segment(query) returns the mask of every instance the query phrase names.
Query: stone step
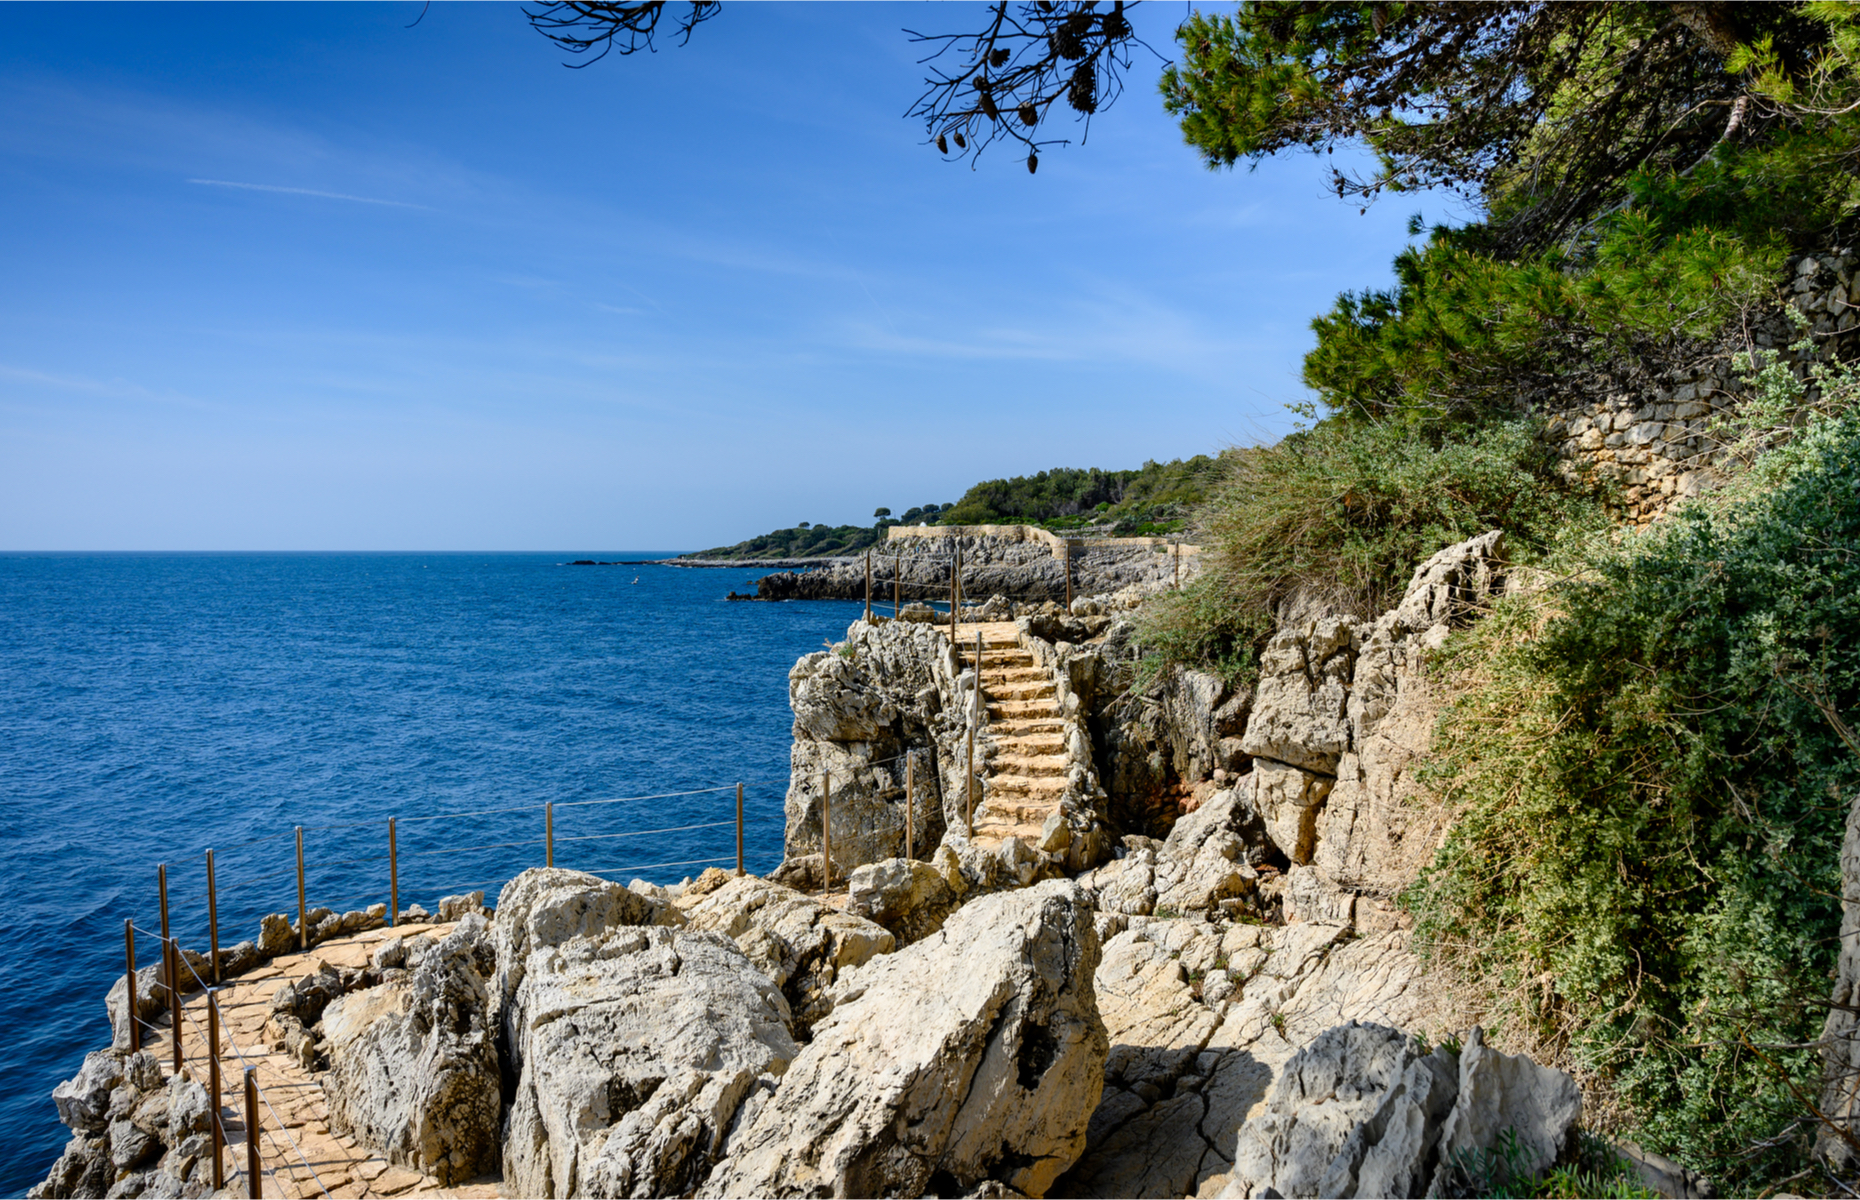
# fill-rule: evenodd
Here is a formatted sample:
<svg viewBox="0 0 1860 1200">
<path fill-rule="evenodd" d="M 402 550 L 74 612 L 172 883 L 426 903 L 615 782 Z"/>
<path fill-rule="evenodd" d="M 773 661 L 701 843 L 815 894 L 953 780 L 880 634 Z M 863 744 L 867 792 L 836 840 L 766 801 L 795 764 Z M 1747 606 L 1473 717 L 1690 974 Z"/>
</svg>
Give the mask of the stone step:
<svg viewBox="0 0 1860 1200">
<path fill-rule="evenodd" d="M 1015 823 L 1030 823 L 1037 827 L 1042 825 L 1052 812 L 1058 811 L 1057 801 L 1017 800 L 1011 798 L 995 798 L 979 808 L 975 817 L 978 827 L 985 820 L 1000 820 Z"/>
<path fill-rule="evenodd" d="M 1005 680 L 990 681 L 985 678 L 983 682 L 983 694 L 992 699 L 1016 699 L 1021 700 L 1043 698 L 1056 699 L 1056 686 L 1049 680 Z"/>
<path fill-rule="evenodd" d="M 1059 753 L 1066 740 L 1063 732 L 1057 730 L 1007 734 L 991 729 L 989 733 L 989 741 L 996 749 L 996 753 L 1006 756 Z M 1034 747 L 1050 747 L 1056 748 L 1052 750 L 1038 750 Z"/>
<path fill-rule="evenodd" d="M 997 679 L 1016 680 L 1036 680 L 1052 681 L 1051 673 L 1037 666 L 1018 666 L 999 668 L 985 666 L 983 674 L 984 683 Z"/>
<path fill-rule="evenodd" d="M 991 700 L 986 703 L 985 710 L 991 724 L 1004 718 L 1049 718 L 1062 719 L 1063 715 L 1053 698 L 1024 700 L 1010 699 L 996 701 Z"/>
<path fill-rule="evenodd" d="M 1036 717 L 1015 717 L 1005 718 L 991 723 L 990 730 L 1009 737 L 1031 734 L 1040 734 L 1051 733 L 1063 736 L 1066 731 L 1067 724 L 1062 716 L 1038 716 Z"/>
<path fill-rule="evenodd" d="M 1003 778 L 1017 776 L 1048 776 L 1065 774 L 1070 761 L 1062 754 L 998 753 L 988 764 L 991 772 Z"/>
<path fill-rule="evenodd" d="M 987 779 L 987 788 L 991 803 L 1018 803 L 1029 797 L 1039 798 L 1055 803 L 1068 786 L 1068 780 L 1063 776 L 994 776 Z"/>
</svg>

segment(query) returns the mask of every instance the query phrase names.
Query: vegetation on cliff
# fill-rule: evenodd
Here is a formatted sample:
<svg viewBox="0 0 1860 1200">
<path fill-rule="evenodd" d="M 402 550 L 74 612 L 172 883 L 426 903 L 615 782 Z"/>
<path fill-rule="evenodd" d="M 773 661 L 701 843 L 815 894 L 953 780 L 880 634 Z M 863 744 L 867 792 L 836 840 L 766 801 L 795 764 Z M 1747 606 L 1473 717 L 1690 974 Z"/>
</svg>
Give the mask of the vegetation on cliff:
<svg viewBox="0 0 1860 1200">
<path fill-rule="evenodd" d="M 1485 984 L 1515 1030 L 1587 1067 L 1623 1100 L 1619 1117 L 1646 1141 L 1740 1190 L 1807 1178 L 1820 1082 L 1819 1034 L 1839 939 L 1841 829 L 1860 777 L 1860 745 L 1851 744 L 1860 680 L 1860 383 L 1841 370 L 1804 383 L 1776 357 L 1747 356 L 1741 413 L 1716 433 L 1738 484 L 1642 534 L 1605 531 L 1606 494 L 1570 484 L 1533 436 L 1544 407 L 1603 389 L 1645 393 L 1656 370 L 1725 351 L 1754 313 L 1775 312 L 1792 252 L 1846 243 L 1860 230 L 1860 6 L 1847 4 L 1247 5 L 1231 16 L 1191 18 L 1163 89 L 1189 140 L 1215 165 L 1358 138 L 1378 155 L 1370 176 L 1335 179 L 1338 195 L 1363 198 L 1432 186 L 1459 188 L 1483 214 L 1463 228 L 1437 228 L 1398 258 L 1393 287 L 1345 294 L 1313 324 L 1318 343 L 1305 362 L 1315 426 L 1275 446 L 1231 453 L 1197 524 L 1208 564 L 1191 586 L 1150 609 L 1143 635 L 1154 657 L 1244 678 L 1289 599 L 1313 595 L 1368 617 L 1440 545 L 1496 526 L 1555 583 L 1508 602 L 1461 640 L 1443 665 L 1459 696 L 1445 720 L 1430 778 L 1459 816 L 1451 840 L 1411 896 L 1423 942 Z"/>
</svg>

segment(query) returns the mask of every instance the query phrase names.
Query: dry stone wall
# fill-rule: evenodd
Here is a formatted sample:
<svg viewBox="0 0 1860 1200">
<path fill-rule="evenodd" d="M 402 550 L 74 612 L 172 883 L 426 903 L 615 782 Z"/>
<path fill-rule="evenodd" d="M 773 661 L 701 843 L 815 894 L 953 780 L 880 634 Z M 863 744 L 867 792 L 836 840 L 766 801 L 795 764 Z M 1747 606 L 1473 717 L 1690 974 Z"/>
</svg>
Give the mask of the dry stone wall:
<svg viewBox="0 0 1860 1200">
<path fill-rule="evenodd" d="M 1738 406 L 1746 388 L 1732 370 L 1732 355 L 1743 350 L 1771 350 L 1788 355 L 1797 374 L 1805 378 L 1812 358 L 1851 360 L 1860 346 L 1860 257 L 1844 247 L 1799 256 L 1791 262 L 1785 302 L 1809 321 L 1805 333 L 1818 344 L 1815 355 L 1794 355 L 1787 348 L 1803 336 L 1780 308 L 1752 321 L 1743 331 L 1693 361 L 1657 371 L 1640 387 L 1602 387 L 1602 394 L 1550 412 L 1544 433 L 1561 455 L 1566 479 L 1612 482 L 1619 490 L 1622 520 L 1644 525 L 1660 517 L 1677 502 L 1709 490 L 1717 481 L 1716 467 L 1722 460 L 1721 439 L 1712 426 Z"/>
</svg>

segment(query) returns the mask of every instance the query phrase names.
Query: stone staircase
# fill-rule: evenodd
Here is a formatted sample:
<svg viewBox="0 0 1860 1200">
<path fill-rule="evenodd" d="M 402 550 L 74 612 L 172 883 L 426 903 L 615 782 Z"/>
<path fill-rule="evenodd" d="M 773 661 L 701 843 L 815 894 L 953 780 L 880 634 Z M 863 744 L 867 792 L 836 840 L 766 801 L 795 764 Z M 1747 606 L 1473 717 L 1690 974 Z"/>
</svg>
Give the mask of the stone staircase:
<svg viewBox="0 0 1860 1200">
<path fill-rule="evenodd" d="M 1065 718 L 1053 679 L 1020 644 L 1016 624 L 1007 622 L 961 625 L 956 648 L 964 666 L 975 664 L 977 629 L 981 634 L 980 676 L 985 720 L 981 733 L 994 749 L 992 760 L 977 769 L 986 786 L 974 817 L 975 845 L 992 850 L 1011 835 L 1037 848 L 1041 840 L 1044 822 L 1057 808 L 1066 789 Z"/>
</svg>

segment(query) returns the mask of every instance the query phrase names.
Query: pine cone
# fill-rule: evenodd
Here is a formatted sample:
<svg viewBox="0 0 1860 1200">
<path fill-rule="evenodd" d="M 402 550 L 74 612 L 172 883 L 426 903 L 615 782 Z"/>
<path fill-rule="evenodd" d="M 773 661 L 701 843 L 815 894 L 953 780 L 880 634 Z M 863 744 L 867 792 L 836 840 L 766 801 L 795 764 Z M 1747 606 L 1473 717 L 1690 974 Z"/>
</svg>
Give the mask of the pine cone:
<svg viewBox="0 0 1860 1200">
<path fill-rule="evenodd" d="M 1018 110 L 1018 114 L 1025 125 L 1032 126 L 1038 122 L 1038 113 L 1033 103 L 1029 101 L 1021 104 Z"/>
<path fill-rule="evenodd" d="M 935 144 L 939 152 L 946 155 L 948 154 L 948 142 L 946 136 L 939 134 L 935 141 Z"/>
<path fill-rule="evenodd" d="M 1095 70 L 1090 60 L 1079 64 L 1072 74 L 1068 89 L 1068 101 L 1072 107 L 1080 113 L 1089 114 L 1095 112 Z"/>
<path fill-rule="evenodd" d="M 1037 154 L 1030 152 L 1027 161 L 1027 167 L 1030 174 L 1037 172 L 1038 161 Z"/>
</svg>

